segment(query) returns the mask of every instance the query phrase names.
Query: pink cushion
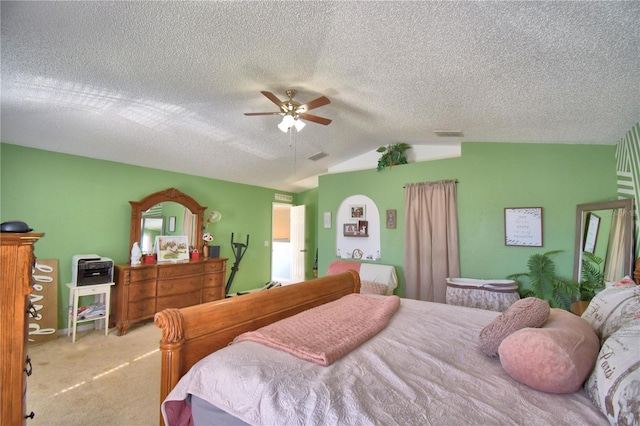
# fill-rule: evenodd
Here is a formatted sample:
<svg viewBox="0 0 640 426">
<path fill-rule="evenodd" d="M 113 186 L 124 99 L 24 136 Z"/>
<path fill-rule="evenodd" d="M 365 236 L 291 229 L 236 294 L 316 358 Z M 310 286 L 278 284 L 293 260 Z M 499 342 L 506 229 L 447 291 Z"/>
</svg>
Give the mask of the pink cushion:
<svg viewBox="0 0 640 426">
<path fill-rule="evenodd" d="M 552 393 L 571 393 L 579 390 L 593 368 L 599 351 L 599 339 L 587 321 L 569 312 L 559 309 L 552 309 L 547 321 L 542 328 L 525 328 L 515 332 L 503 340 L 499 348 L 500 360 L 505 371 L 514 379 L 535 389 Z"/>
<path fill-rule="evenodd" d="M 548 318 L 550 309 L 548 302 L 544 300 L 532 297 L 528 297 L 517 301 L 510 306 L 507 310 L 484 328 L 480 334 L 480 346 L 483 352 L 489 356 L 497 356 L 499 346 L 504 339 L 511 334 L 516 331 L 526 327 L 539 327 L 543 325 Z"/>
</svg>

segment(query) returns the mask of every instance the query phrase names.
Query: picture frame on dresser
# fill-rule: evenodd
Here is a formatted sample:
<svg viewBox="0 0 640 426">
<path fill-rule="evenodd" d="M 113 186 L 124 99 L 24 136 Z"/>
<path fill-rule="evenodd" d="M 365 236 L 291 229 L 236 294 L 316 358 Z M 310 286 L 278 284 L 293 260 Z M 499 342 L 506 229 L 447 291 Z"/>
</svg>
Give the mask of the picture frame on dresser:
<svg viewBox="0 0 640 426">
<path fill-rule="evenodd" d="M 155 246 L 157 250 L 157 260 L 159 263 L 166 262 L 189 261 L 188 236 L 157 236 L 155 239 Z"/>
</svg>

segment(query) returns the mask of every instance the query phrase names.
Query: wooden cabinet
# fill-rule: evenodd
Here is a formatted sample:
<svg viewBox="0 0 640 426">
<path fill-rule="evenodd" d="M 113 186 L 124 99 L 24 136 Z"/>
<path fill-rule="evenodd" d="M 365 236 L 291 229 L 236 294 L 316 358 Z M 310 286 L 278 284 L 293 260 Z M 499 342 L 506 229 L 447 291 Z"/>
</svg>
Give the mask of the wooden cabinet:
<svg viewBox="0 0 640 426">
<path fill-rule="evenodd" d="M 27 355 L 28 323 L 29 312 L 36 312 L 31 308 L 30 297 L 33 281 L 32 275 L 35 259 L 33 252 L 33 245 L 45 234 L 37 233 L 2 233 L 0 240 L 1 247 L 0 270 L 0 419 L 0 425 L 17 425 L 24 424 L 27 418 L 26 401 L 26 376 L 31 373 L 31 363 Z"/>
<path fill-rule="evenodd" d="M 153 318 L 155 313 L 167 308 L 181 308 L 221 299 L 225 297 L 224 281 L 226 277 L 226 258 L 212 258 L 184 263 L 144 264 L 133 266 L 127 264 L 115 266 L 115 277 L 113 317 L 118 331 L 118 336 L 126 334 L 130 325 Z"/>
</svg>

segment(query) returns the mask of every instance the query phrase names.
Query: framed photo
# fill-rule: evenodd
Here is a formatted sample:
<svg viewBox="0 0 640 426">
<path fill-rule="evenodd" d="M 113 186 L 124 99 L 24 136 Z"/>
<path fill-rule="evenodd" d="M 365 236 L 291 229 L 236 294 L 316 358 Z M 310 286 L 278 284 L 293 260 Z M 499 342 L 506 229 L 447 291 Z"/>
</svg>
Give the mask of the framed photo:
<svg viewBox="0 0 640 426">
<path fill-rule="evenodd" d="M 593 254 L 595 251 L 599 228 L 601 218 L 593 213 L 589 212 L 586 217 L 586 223 L 584 233 L 584 244 L 583 251 Z"/>
<path fill-rule="evenodd" d="M 157 252 L 157 262 L 168 262 L 189 261 L 188 239 L 187 236 L 157 236 L 155 240 L 155 245 Z"/>
<path fill-rule="evenodd" d="M 542 247 L 542 207 L 524 207 L 520 208 L 504 208 L 505 224 L 505 245 L 510 246 Z"/>
<path fill-rule="evenodd" d="M 366 218 L 366 207 L 363 203 L 358 205 L 351 205 L 349 210 L 350 216 L 349 215 L 350 220 L 365 220 Z"/>
<path fill-rule="evenodd" d="M 171 232 L 175 232 L 176 228 L 176 216 L 170 216 L 169 219 L 169 227 L 168 231 Z"/>
<path fill-rule="evenodd" d="M 396 209 L 389 209 L 391 210 L 386 210 L 386 228 L 391 229 L 395 229 L 396 227 Z"/>
<path fill-rule="evenodd" d="M 357 235 L 358 233 L 358 225 L 355 223 L 346 223 L 344 224 L 343 225 L 343 235 L 346 236 L 350 236 Z"/>
<path fill-rule="evenodd" d="M 360 221 L 358 221 L 358 234 L 363 235 L 368 235 L 368 229 L 369 229 L 368 225 L 368 221 L 362 220 Z"/>
</svg>

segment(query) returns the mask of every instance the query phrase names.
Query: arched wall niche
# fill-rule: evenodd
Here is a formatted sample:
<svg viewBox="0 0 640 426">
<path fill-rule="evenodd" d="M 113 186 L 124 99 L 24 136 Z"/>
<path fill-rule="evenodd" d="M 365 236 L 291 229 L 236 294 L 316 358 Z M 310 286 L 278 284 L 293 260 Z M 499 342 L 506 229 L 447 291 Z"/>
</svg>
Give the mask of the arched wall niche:
<svg viewBox="0 0 640 426">
<path fill-rule="evenodd" d="M 336 216 L 336 240 L 337 244 L 336 251 L 336 257 L 345 259 L 372 260 L 380 260 L 381 253 L 380 242 L 380 215 L 376 204 L 369 197 L 362 195 L 353 195 L 344 199 L 339 206 Z M 357 225 L 361 221 L 366 221 L 366 228 L 365 233 L 360 232 Z M 358 250 L 362 252 L 362 258 L 354 257 L 354 252 L 359 253 Z M 345 236 L 345 228 L 351 228 L 352 225 L 355 229 L 348 229 L 354 232 L 349 232 Z M 352 216 L 352 212 L 357 213 Z"/>
</svg>

